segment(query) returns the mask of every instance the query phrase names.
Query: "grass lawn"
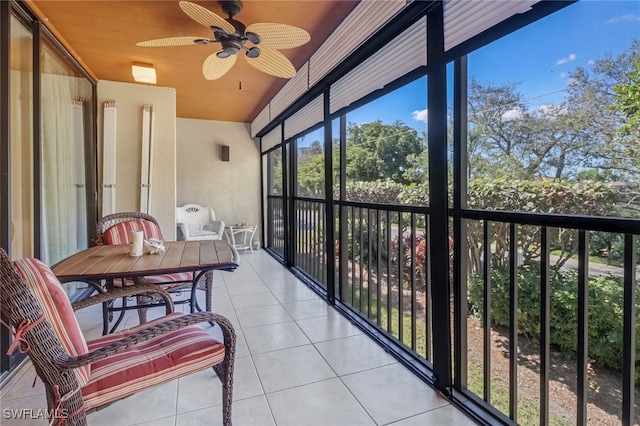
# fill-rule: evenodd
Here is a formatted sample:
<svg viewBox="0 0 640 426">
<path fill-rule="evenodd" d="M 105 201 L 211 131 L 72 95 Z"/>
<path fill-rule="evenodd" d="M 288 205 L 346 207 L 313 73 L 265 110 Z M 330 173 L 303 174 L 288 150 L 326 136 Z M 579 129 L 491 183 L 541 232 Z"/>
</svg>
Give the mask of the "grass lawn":
<svg viewBox="0 0 640 426">
<path fill-rule="evenodd" d="M 597 263 L 611 266 L 622 267 L 624 266 L 622 262 L 611 260 L 607 258 L 603 258 L 598 256 L 589 255 L 589 262 Z M 559 250 L 554 250 L 549 254 L 558 256 L 563 253 Z M 571 256 L 571 259 L 578 259 L 578 254 Z"/>
</svg>

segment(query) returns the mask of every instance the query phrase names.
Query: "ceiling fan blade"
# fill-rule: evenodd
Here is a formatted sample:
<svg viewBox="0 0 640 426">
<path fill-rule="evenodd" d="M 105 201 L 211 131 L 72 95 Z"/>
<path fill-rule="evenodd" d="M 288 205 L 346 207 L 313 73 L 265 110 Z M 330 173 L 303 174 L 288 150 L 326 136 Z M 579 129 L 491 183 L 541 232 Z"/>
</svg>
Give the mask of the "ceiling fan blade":
<svg viewBox="0 0 640 426">
<path fill-rule="evenodd" d="M 236 31 L 232 24 L 231 24 L 221 17 L 207 9 L 194 3 L 186 1 L 180 1 L 179 4 L 181 9 L 193 20 L 207 27 L 218 27 L 223 29 L 229 33 L 233 33 Z"/>
<path fill-rule="evenodd" d="M 275 23 L 256 23 L 248 26 L 245 32 L 252 32 L 259 35 L 262 39 L 259 45 L 274 49 L 285 49 L 298 47 L 310 41 L 310 36 L 308 32 L 303 29 L 285 24 Z"/>
<path fill-rule="evenodd" d="M 246 57 L 249 64 L 260 71 L 277 77 L 286 78 L 292 78 L 296 73 L 296 71 L 290 60 L 277 50 L 260 46 L 260 55 L 255 58 Z"/>
<path fill-rule="evenodd" d="M 204 76 L 207 80 L 214 80 L 220 78 L 228 72 L 235 63 L 238 55 L 231 55 L 227 57 L 223 58 L 218 57 L 216 52 L 206 58 L 204 62 L 202 67 L 202 71 Z"/>
<path fill-rule="evenodd" d="M 181 46 L 197 44 L 195 40 L 203 40 L 203 37 L 193 37 L 186 36 L 182 37 L 176 37 L 156 39 L 144 41 L 136 43 L 136 46 L 145 47 L 160 47 Z"/>
</svg>

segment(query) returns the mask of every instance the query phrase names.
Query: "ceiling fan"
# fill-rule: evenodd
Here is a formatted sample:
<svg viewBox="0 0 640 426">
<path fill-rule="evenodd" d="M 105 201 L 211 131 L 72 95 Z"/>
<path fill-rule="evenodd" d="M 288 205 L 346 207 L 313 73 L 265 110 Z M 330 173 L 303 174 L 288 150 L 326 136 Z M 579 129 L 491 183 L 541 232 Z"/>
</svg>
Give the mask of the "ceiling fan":
<svg viewBox="0 0 640 426">
<path fill-rule="evenodd" d="M 300 46 L 310 41 L 310 35 L 303 29 L 285 24 L 275 23 L 257 23 L 247 26 L 233 18 L 242 11 L 243 3 L 239 0 L 226 1 L 220 0 L 223 10 L 229 17 L 225 19 L 205 8 L 194 3 L 183 1 L 179 2 L 180 8 L 193 20 L 211 29 L 213 33 L 213 39 L 192 36 L 164 38 L 138 42 L 136 46 L 147 47 L 166 47 L 170 46 L 203 45 L 214 43 L 220 43 L 222 49 L 205 58 L 202 68 L 203 76 L 209 80 L 214 80 L 222 77 L 229 71 L 236 61 L 239 52 L 244 51 L 247 62 L 255 68 L 265 73 L 282 78 L 290 78 L 294 76 L 296 71 L 290 60 L 276 49 L 286 49 Z"/>
</svg>

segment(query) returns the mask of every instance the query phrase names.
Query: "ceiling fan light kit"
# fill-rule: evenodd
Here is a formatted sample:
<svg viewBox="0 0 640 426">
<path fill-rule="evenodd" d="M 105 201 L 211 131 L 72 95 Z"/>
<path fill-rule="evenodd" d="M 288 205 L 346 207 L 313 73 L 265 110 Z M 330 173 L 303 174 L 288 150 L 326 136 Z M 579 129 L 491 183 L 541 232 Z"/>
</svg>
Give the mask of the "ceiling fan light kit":
<svg viewBox="0 0 640 426">
<path fill-rule="evenodd" d="M 207 9 L 194 3 L 183 1 L 179 2 L 180 8 L 193 20 L 209 28 L 213 34 L 213 39 L 185 36 L 150 40 L 137 43 L 140 47 L 162 47 L 211 44 L 220 43 L 220 50 L 208 56 L 203 63 L 202 70 L 204 77 L 209 80 L 215 80 L 225 75 L 235 63 L 238 55 L 241 51 L 245 51 L 244 57 L 251 66 L 262 72 L 281 78 L 290 78 L 294 76 L 296 71 L 289 59 L 278 50 L 298 47 L 308 42 L 310 38 L 308 32 L 300 28 L 284 24 L 272 23 L 258 23 L 247 26 L 233 18 L 242 11 L 243 3 L 239 0 L 226 1 L 219 0 L 223 11 L 228 14 L 227 20 L 221 17 Z M 252 45 L 246 46 L 247 42 Z"/>
</svg>

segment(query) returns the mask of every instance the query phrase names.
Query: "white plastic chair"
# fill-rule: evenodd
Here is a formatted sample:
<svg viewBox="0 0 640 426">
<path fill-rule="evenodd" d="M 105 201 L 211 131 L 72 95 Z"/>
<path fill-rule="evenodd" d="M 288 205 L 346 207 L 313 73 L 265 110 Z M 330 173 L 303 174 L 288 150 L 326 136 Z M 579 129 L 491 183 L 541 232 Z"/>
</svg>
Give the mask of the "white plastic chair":
<svg viewBox="0 0 640 426">
<path fill-rule="evenodd" d="M 176 217 L 177 225 L 181 232 L 184 240 L 218 240 L 222 238 L 224 231 L 225 225 L 224 221 L 220 221 L 216 220 L 215 211 L 210 207 L 206 207 L 195 204 L 188 204 L 176 208 Z"/>
</svg>

